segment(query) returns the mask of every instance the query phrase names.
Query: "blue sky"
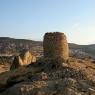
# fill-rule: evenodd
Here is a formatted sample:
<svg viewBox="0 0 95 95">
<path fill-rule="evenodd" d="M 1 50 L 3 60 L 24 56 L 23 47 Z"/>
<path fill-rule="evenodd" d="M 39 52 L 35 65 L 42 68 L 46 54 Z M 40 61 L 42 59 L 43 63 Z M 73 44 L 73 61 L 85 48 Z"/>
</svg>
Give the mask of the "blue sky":
<svg viewBox="0 0 95 95">
<path fill-rule="evenodd" d="M 47 32 L 51 32 L 58 31 L 63 32 L 67 35 L 68 41 L 68 42 L 80 44 L 95 44 L 95 0 L 0 0 L 0 37 L 8 37 L 26 39 L 39 40 L 43 40 L 44 33 Z"/>
</svg>

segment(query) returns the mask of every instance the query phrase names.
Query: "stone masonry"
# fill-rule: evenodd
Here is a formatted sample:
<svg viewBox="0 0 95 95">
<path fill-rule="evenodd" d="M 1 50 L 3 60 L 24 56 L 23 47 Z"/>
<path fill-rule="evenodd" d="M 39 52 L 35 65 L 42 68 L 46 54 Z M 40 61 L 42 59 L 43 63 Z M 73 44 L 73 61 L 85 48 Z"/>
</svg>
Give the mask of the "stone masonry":
<svg viewBox="0 0 95 95">
<path fill-rule="evenodd" d="M 51 33 L 50 31 L 50 33 L 46 33 L 44 36 L 43 46 L 44 48 L 44 57 L 47 58 L 53 58 L 60 57 L 64 59 L 65 61 L 68 60 L 69 54 L 68 44 L 67 41 L 66 37 L 64 33 L 56 32 Z"/>
</svg>

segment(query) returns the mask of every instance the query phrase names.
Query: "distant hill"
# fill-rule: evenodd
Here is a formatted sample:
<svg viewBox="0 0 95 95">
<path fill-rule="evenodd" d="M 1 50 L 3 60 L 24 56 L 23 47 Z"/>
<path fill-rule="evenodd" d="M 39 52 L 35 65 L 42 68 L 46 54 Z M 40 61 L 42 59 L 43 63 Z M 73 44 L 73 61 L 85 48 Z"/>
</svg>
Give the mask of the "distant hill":
<svg viewBox="0 0 95 95">
<path fill-rule="evenodd" d="M 87 45 L 80 45 L 69 43 L 69 46 L 71 50 L 76 52 L 78 54 L 79 53 L 83 53 L 81 54 L 85 53 L 85 55 L 88 55 L 94 58 L 95 58 L 95 44 Z"/>
<path fill-rule="evenodd" d="M 42 47 L 42 42 L 40 41 L 36 41 L 21 39 L 17 39 L 5 37 L 0 37 L 0 54 L 3 55 L 1 54 L 6 55 L 12 55 L 10 54 L 14 55 L 12 54 L 17 54 L 23 50 L 24 49 L 32 51 L 35 55 L 38 55 L 39 52 L 41 54 L 43 48 Z"/>
<path fill-rule="evenodd" d="M 43 54 L 43 43 L 41 41 L 37 41 L 22 39 L 17 39 L 6 37 L 0 37 L 0 54 L 9 55 L 17 54 L 23 50 L 24 49 L 26 49 L 31 51 L 35 54 L 34 55 L 38 56 L 42 56 Z M 71 43 L 69 43 L 70 52 L 75 55 L 77 56 L 77 55 L 81 57 L 83 54 L 84 56 L 87 55 L 91 56 L 95 58 L 95 44 L 89 45 L 79 45 Z"/>
</svg>

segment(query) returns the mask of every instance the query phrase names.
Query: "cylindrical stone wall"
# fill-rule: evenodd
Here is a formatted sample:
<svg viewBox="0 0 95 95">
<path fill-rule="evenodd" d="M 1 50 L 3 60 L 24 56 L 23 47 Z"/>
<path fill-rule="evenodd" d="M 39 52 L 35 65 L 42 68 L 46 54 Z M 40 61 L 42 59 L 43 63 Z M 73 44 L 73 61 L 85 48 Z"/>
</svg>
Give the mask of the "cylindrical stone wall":
<svg viewBox="0 0 95 95">
<path fill-rule="evenodd" d="M 46 33 L 44 36 L 43 46 L 44 48 L 44 57 L 47 58 L 53 58 L 60 57 L 64 59 L 64 60 L 68 60 L 69 54 L 68 44 L 67 41 L 66 37 L 64 33 L 56 32 L 52 33 Z"/>
</svg>

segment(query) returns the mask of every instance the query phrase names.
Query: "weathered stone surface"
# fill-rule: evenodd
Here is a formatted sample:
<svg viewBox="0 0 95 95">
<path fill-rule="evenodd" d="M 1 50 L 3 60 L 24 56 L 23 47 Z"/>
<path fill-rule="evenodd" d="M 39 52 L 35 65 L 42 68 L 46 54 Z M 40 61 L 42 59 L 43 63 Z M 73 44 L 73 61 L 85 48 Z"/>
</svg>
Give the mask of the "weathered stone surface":
<svg viewBox="0 0 95 95">
<path fill-rule="evenodd" d="M 20 55 L 15 57 L 10 69 L 14 69 L 19 67 L 20 66 L 26 66 L 34 62 L 36 62 L 36 58 L 33 54 L 28 51 L 21 53 Z"/>
<path fill-rule="evenodd" d="M 69 54 L 68 44 L 67 41 L 66 37 L 64 33 L 56 32 L 52 33 L 46 33 L 44 37 L 43 45 L 44 49 L 44 57 L 49 58 L 53 58 L 60 57 L 64 59 L 64 60 L 68 60 Z"/>
<path fill-rule="evenodd" d="M 36 62 L 36 58 L 31 52 L 27 51 L 26 51 L 22 53 L 21 53 L 19 57 L 20 57 L 19 61 L 22 66 L 24 65 L 28 65 L 32 63 L 32 62 Z"/>
<path fill-rule="evenodd" d="M 44 81 L 40 81 L 28 82 L 24 82 L 16 85 L 8 89 L 3 93 L 1 94 L 4 95 L 95 95 L 95 91 L 93 88 L 92 89 L 88 83 L 87 85 L 87 81 L 84 81 L 84 84 L 81 84 L 85 87 L 81 90 L 82 89 L 78 89 L 82 87 L 77 80 L 70 78 L 66 78 L 64 79 L 52 80 Z M 87 87 L 85 86 L 88 85 Z"/>
</svg>

